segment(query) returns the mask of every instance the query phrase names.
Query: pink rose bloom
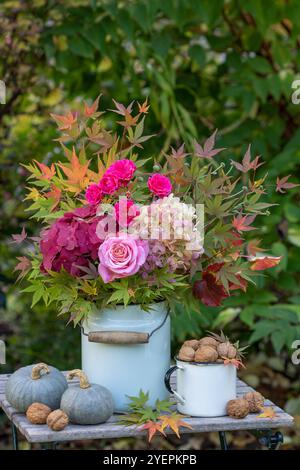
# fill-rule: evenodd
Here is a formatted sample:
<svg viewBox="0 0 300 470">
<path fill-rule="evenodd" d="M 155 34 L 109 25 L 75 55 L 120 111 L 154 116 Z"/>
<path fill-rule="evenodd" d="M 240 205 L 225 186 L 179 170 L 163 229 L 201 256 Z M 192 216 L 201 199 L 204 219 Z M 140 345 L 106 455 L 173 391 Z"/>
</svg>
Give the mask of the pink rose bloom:
<svg viewBox="0 0 300 470">
<path fill-rule="evenodd" d="M 172 189 L 172 185 L 170 181 L 166 176 L 156 173 L 151 176 L 148 180 L 148 186 L 149 190 L 157 196 L 159 197 L 163 197 L 167 196 L 171 193 Z"/>
<path fill-rule="evenodd" d="M 107 238 L 100 247 L 98 252 L 100 263 L 98 269 L 100 275 L 105 283 L 109 283 L 116 279 L 130 276 L 136 274 L 145 262 L 148 255 L 149 249 L 148 243 L 146 241 L 137 239 L 129 235 L 120 233 L 119 236 Z"/>
<path fill-rule="evenodd" d="M 133 161 L 126 159 L 121 159 L 123 160 L 118 160 L 109 167 L 105 173 L 106 175 L 111 174 L 117 177 L 122 183 L 126 185 L 132 178 L 136 170 L 136 166 Z"/>
<path fill-rule="evenodd" d="M 86 200 L 92 205 L 96 205 L 99 204 L 101 200 L 103 195 L 100 188 L 97 184 L 91 184 L 87 189 L 85 195 Z"/>
<path fill-rule="evenodd" d="M 120 186 L 120 182 L 116 175 L 111 174 L 107 174 L 107 171 L 101 179 L 98 185 L 100 189 L 100 191 L 104 194 L 112 194 L 118 190 Z"/>
<path fill-rule="evenodd" d="M 128 227 L 136 216 L 140 215 L 140 212 L 138 208 L 134 203 L 134 201 L 128 199 L 124 199 L 122 198 L 119 202 L 115 204 L 114 208 L 115 212 L 115 217 L 117 221 L 121 227 Z"/>
</svg>

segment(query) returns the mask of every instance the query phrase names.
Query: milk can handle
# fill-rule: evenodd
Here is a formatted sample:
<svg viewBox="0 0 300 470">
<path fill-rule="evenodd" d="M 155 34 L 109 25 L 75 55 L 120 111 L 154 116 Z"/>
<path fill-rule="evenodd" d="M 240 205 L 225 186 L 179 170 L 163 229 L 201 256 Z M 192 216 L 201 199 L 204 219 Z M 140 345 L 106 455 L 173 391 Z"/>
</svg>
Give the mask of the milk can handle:
<svg viewBox="0 0 300 470">
<path fill-rule="evenodd" d="M 83 326 L 81 324 L 81 328 L 83 335 L 87 336 L 89 342 L 101 343 L 110 344 L 143 344 L 148 343 L 151 336 L 163 326 L 168 318 L 169 312 L 167 312 L 161 324 L 149 333 L 142 332 L 126 331 L 94 331 L 87 333 L 84 330 Z"/>
<path fill-rule="evenodd" d="M 184 368 L 180 366 L 175 365 L 175 366 L 170 367 L 166 373 L 164 378 L 164 382 L 167 389 L 172 395 L 174 395 L 181 404 L 185 404 L 185 402 L 184 398 L 175 391 L 171 386 L 170 381 L 172 373 L 174 372 L 178 369 L 184 370 Z"/>
</svg>

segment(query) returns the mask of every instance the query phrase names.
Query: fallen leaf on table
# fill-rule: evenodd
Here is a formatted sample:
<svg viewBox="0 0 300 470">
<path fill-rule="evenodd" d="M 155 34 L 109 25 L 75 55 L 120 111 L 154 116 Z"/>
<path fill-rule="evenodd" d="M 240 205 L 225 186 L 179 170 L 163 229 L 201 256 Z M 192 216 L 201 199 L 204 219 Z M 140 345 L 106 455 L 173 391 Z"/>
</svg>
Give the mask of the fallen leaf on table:
<svg viewBox="0 0 300 470">
<path fill-rule="evenodd" d="M 273 407 L 261 407 L 262 413 L 257 416 L 257 418 L 267 418 L 271 419 L 277 417 L 276 413 Z"/>
<path fill-rule="evenodd" d="M 150 443 L 156 432 L 160 432 L 161 434 L 165 435 L 164 431 L 162 428 L 162 423 L 160 422 L 155 422 L 150 420 L 140 428 L 143 430 L 147 430 L 148 432 L 148 442 Z"/>
<path fill-rule="evenodd" d="M 178 438 L 180 438 L 179 428 L 181 427 L 185 427 L 191 429 L 192 429 L 192 426 L 182 420 L 183 416 L 183 415 L 178 414 L 174 413 L 170 416 L 171 415 L 164 415 L 158 416 L 162 423 L 161 425 L 161 429 L 163 432 L 165 428 L 169 427 L 174 431 Z"/>
</svg>

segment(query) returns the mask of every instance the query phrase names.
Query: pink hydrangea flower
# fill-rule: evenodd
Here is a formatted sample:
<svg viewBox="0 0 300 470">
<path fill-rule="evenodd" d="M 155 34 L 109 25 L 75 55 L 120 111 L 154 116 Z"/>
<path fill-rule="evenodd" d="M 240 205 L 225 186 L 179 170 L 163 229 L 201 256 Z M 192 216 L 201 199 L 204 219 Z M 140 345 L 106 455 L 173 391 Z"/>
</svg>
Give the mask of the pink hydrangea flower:
<svg viewBox="0 0 300 470">
<path fill-rule="evenodd" d="M 130 225 L 134 218 L 140 214 L 139 208 L 135 205 L 134 201 L 128 199 L 122 198 L 119 202 L 115 204 L 114 208 L 115 212 L 115 216 L 118 223 L 121 227 L 127 227 Z"/>
<path fill-rule="evenodd" d="M 160 197 L 165 197 L 169 195 L 171 193 L 172 189 L 172 185 L 168 177 L 156 173 L 151 176 L 148 180 L 148 186 L 149 190 L 157 196 Z"/>
<path fill-rule="evenodd" d="M 101 200 L 103 195 L 101 190 L 99 186 L 96 184 L 91 184 L 87 189 L 85 195 L 85 197 L 89 204 L 94 205 L 95 205 L 99 204 Z"/>
<path fill-rule="evenodd" d="M 111 174 L 117 177 L 122 183 L 124 185 L 128 184 L 128 183 L 132 178 L 136 170 L 136 166 L 133 161 L 132 161 L 128 159 L 120 159 L 122 160 L 118 160 L 109 167 L 106 172 L 105 175 Z"/>
<path fill-rule="evenodd" d="M 107 194 L 111 195 L 112 194 L 118 190 L 120 186 L 120 181 L 117 176 L 113 174 L 108 174 L 107 171 L 101 179 L 98 185 L 100 190 L 103 194 Z"/>
<path fill-rule="evenodd" d="M 119 233 L 119 236 L 107 238 L 99 248 L 99 257 L 100 263 L 97 269 L 105 284 L 111 282 L 115 279 L 127 277 L 136 274 L 145 262 L 149 252 L 148 242 L 137 239 L 134 237 L 123 233 Z"/>
<path fill-rule="evenodd" d="M 77 277 L 81 276 L 85 273 L 78 266 L 88 266 L 90 262 L 97 260 L 99 246 L 102 241 L 96 236 L 96 228 L 101 218 L 96 216 L 96 206 L 79 207 L 72 212 L 65 213 L 64 216 L 56 220 L 49 229 L 42 231 L 41 236 L 40 247 L 43 258 L 40 270 L 44 272 L 50 270 L 58 272 L 63 268 L 73 276 Z"/>
</svg>

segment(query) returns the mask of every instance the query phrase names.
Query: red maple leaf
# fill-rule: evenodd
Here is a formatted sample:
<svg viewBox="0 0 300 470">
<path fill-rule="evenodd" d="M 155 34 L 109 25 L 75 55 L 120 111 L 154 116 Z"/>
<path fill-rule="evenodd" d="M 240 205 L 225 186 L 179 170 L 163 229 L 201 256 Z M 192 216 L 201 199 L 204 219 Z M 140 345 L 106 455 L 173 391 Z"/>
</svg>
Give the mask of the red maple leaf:
<svg viewBox="0 0 300 470">
<path fill-rule="evenodd" d="M 268 269 L 273 267 L 279 264 L 281 260 L 282 256 L 278 257 L 264 256 L 266 257 L 258 257 L 251 260 L 250 260 L 252 264 L 251 265 L 250 269 L 254 271 L 256 271 Z"/>
<path fill-rule="evenodd" d="M 230 291 L 235 290 L 242 290 L 245 292 L 246 292 L 248 284 L 248 282 L 243 278 L 239 275 L 236 275 L 237 282 L 235 283 L 233 282 L 229 283 L 229 289 Z"/>
<path fill-rule="evenodd" d="M 148 432 L 148 442 L 150 443 L 152 439 L 156 433 L 157 432 L 161 433 L 161 434 L 165 435 L 164 431 L 162 428 L 162 423 L 160 422 L 156 422 L 149 420 L 148 422 L 144 424 L 141 428 L 141 430 L 147 430 Z"/>
<path fill-rule="evenodd" d="M 134 101 L 133 101 L 126 107 L 121 103 L 118 102 L 113 99 L 112 101 L 113 101 L 116 107 L 116 109 L 114 110 L 112 109 L 108 110 L 114 112 L 123 116 L 127 116 L 125 115 L 128 114 L 130 115 L 132 111 L 132 108 Z"/>
<path fill-rule="evenodd" d="M 191 154 L 184 151 L 184 147 L 185 145 L 184 143 L 176 150 L 172 147 L 171 146 L 171 151 L 172 157 L 176 159 L 179 158 L 183 158 Z"/>
<path fill-rule="evenodd" d="M 84 115 L 89 118 L 90 117 L 95 116 L 93 117 L 98 117 L 98 116 L 103 113 L 97 113 L 97 111 L 101 94 L 100 94 L 92 104 L 90 107 L 85 101 L 84 106 Z"/>
<path fill-rule="evenodd" d="M 223 300 L 228 297 L 223 285 L 218 282 L 214 274 L 210 272 L 204 271 L 202 275 L 202 279 L 195 281 L 193 288 L 193 293 L 195 297 L 201 300 L 203 304 L 212 307 L 220 306 Z"/>
<path fill-rule="evenodd" d="M 231 160 L 231 164 L 235 166 L 238 170 L 244 173 L 246 173 L 251 170 L 255 170 L 259 167 L 264 164 L 263 162 L 259 163 L 260 156 L 256 156 L 251 162 L 251 144 L 249 144 L 249 145 L 241 163 Z"/>
<path fill-rule="evenodd" d="M 29 270 L 31 267 L 31 262 L 29 259 L 24 256 L 20 257 L 17 257 L 17 260 L 20 262 L 15 266 L 14 271 L 20 271 L 17 281 L 23 278 Z"/>
<path fill-rule="evenodd" d="M 299 184 L 288 182 L 288 178 L 289 179 L 291 175 L 289 175 L 279 179 L 281 178 L 277 177 L 276 186 L 276 192 L 279 192 L 283 194 L 287 192 L 285 190 L 294 188 L 298 186 L 300 186 Z"/>
<path fill-rule="evenodd" d="M 232 224 L 235 229 L 239 232 L 241 232 L 255 230 L 255 227 L 252 227 L 251 224 L 255 219 L 256 217 L 256 213 L 255 215 L 247 216 L 242 216 L 240 213 L 239 215 L 233 218 Z"/>
<path fill-rule="evenodd" d="M 13 241 L 12 239 L 11 243 L 19 244 L 23 242 L 27 237 L 27 234 L 25 229 L 23 226 L 21 233 L 22 234 L 12 234 Z"/>
<path fill-rule="evenodd" d="M 251 240 L 250 240 L 247 246 L 247 249 L 248 255 L 253 256 L 257 256 L 255 255 L 259 252 L 267 251 L 265 250 L 259 246 L 261 242 L 262 241 L 257 239 L 253 239 Z"/>
<path fill-rule="evenodd" d="M 226 149 L 224 148 L 220 148 L 214 149 L 215 141 L 215 137 L 217 132 L 217 128 L 213 133 L 205 142 L 203 147 L 198 143 L 194 139 L 194 143 L 195 155 L 201 158 L 211 158 L 216 155 L 220 152 Z"/>
</svg>

